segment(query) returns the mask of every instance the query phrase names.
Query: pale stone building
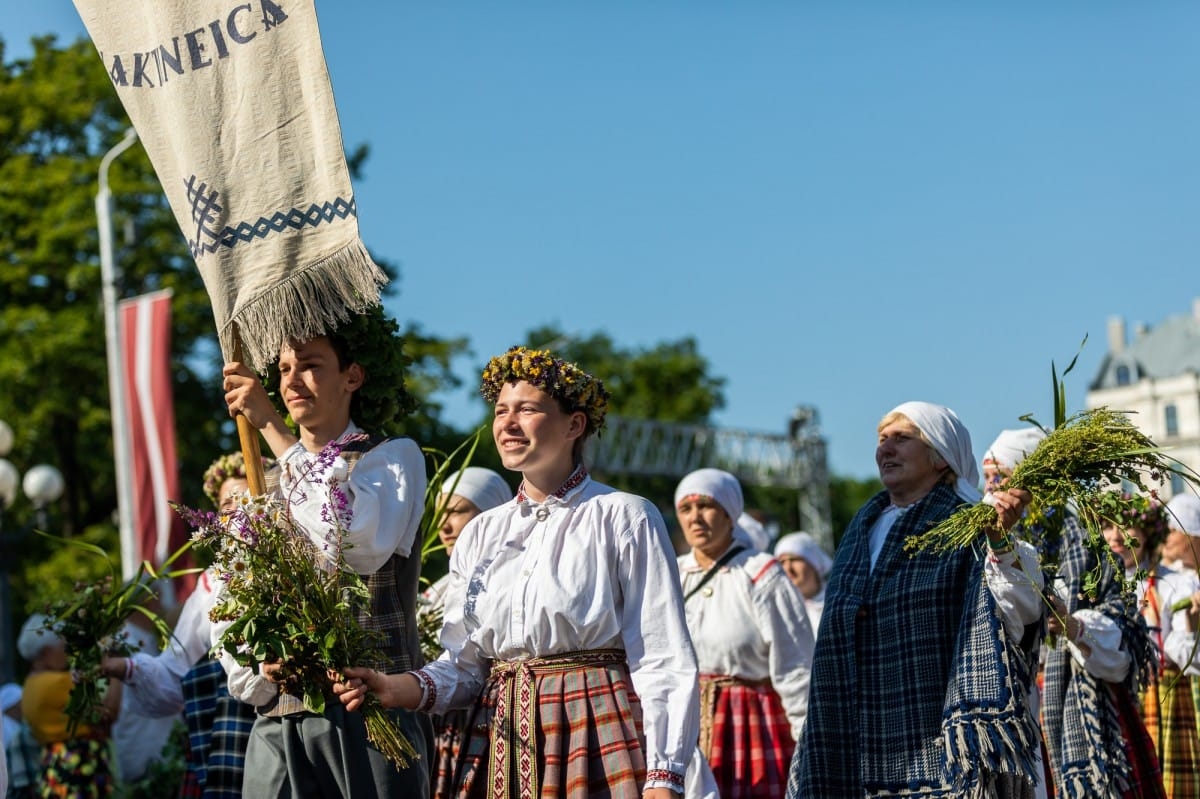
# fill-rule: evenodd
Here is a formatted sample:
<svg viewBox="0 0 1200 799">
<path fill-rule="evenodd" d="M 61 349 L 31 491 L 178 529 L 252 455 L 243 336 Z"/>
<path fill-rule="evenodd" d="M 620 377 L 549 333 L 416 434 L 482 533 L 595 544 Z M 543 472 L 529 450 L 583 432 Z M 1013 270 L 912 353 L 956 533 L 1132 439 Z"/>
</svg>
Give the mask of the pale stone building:
<svg viewBox="0 0 1200 799">
<path fill-rule="evenodd" d="M 1133 421 L 1155 442 L 1192 469 L 1200 472 L 1200 297 L 1193 301 L 1192 313 L 1171 316 L 1154 328 L 1136 325 L 1131 340 L 1127 333 L 1122 317 L 1111 317 L 1108 324 L 1108 351 L 1087 394 L 1087 408 L 1106 406 L 1111 409 L 1134 412 Z M 1186 489 L 1184 482 L 1178 476 L 1159 492 L 1166 498 Z"/>
</svg>

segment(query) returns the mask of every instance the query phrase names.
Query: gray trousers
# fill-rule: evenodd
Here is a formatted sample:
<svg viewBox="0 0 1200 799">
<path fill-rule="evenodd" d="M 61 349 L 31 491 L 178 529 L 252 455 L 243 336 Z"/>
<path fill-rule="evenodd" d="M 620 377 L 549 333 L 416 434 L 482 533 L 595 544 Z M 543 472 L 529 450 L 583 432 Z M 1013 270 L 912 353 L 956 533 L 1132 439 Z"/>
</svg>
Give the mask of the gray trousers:
<svg viewBox="0 0 1200 799">
<path fill-rule="evenodd" d="M 432 730 L 427 715 L 400 710 L 389 711 L 421 757 L 404 769 L 399 769 L 367 741 L 365 723 L 360 712 L 347 712 L 338 701 L 330 701 L 320 716 L 308 712 L 277 717 L 259 716 L 254 723 L 247 748 L 243 793 L 245 797 L 256 799 L 390 799 L 397 797 L 428 799 L 430 791 L 430 760 L 432 749 Z"/>
</svg>

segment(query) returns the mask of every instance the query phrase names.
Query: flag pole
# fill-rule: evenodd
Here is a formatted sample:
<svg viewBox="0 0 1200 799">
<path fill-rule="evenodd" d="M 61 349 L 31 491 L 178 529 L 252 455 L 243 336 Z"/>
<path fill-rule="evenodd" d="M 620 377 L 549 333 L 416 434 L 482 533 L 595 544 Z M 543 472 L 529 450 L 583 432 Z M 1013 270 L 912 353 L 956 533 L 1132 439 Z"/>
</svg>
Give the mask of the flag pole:
<svg viewBox="0 0 1200 799">
<path fill-rule="evenodd" d="M 108 376 L 113 437 L 114 462 L 117 493 L 117 514 L 123 578 L 127 580 L 134 577 L 140 564 L 133 522 L 133 495 L 130 446 L 126 421 L 127 410 L 121 365 L 121 351 L 118 326 L 112 223 L 112 197 L 108 183 L 108 170 L 114 160 L 137 141 L 137 132 L 130 126 L 119 142 L 105 153 L 100 163 L 95 204 L 98 225 Z"/>
<path fill-rule="evenodd" d="M 265 475 L 262 462 L 259 432 L 242 413 L 238 413 L 235 417 L 249 493 L 252 497 L 266 494 Z M 240 331 L 235 326 L 233 335 L 234 343 L 233 360 L 242 363 L 244 356 Z"/>
</svg>

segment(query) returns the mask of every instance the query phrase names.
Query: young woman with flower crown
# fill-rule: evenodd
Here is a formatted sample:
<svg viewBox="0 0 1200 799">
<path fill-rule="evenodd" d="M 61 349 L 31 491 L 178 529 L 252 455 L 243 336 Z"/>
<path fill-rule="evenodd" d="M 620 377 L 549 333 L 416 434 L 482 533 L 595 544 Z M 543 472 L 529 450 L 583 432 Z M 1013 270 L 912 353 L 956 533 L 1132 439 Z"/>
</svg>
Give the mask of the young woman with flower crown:
<svg viewBox="0 0 1200 799">
<path fill-rule="evenodd" d="M 683 790 L 684 775 L 698 738 L 696 661 L 686 626 L 674 553 L 662 516 L 650 502 L 592 481 L 581 459 L 583 440 L 603 426 L 608 396 L 599 380 L 547 352 L 517 347 L 491 360 L 483 373 L 481 394 L 494 405 L 493 435 L 505 468 L 523 473 L 516 499 L 473 519 L 462 532 L 451 558 L 442 657 L 420 670 L 387 676 L 368 669 L 347 668 L 348 682 L 334 687 L 347 707 L 356 708 L 369 690 L 386 705 L 436 712 L 472 704 L 473 718 L 456 775 L 457 796 L 552 796 L 576 799 L 593 796 L 664 799 Z"/>
</svg>

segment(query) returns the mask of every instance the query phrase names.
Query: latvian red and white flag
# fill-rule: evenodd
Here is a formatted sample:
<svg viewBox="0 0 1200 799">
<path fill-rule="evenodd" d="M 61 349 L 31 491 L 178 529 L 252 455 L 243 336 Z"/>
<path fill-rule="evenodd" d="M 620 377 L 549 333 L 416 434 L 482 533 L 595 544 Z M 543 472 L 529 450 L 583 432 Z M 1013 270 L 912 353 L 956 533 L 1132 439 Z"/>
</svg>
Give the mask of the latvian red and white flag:
<svg viewBox="0 0 1200 799">
<path fill-rule="evenodd" d="M 187 540 L 187 528 L 168 503 L 179 496 L 170 355 L 171 291 L 160 291 L 121 301 L 118 305 L 118 318 L 124 388 L 124 428 L 129 439 L 133 541 L 121 541 L 122 560 L 126 564 L 140 564 L 143 560 L 159 566 Z M 176 600 L 182 600 L 191 589 L 195 579 L 175 586 Z M 174 568 L 186 565 L 176 562 Z"/>
</svg>

